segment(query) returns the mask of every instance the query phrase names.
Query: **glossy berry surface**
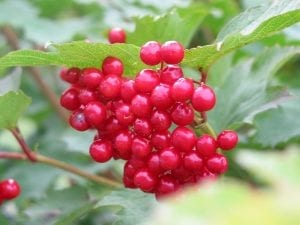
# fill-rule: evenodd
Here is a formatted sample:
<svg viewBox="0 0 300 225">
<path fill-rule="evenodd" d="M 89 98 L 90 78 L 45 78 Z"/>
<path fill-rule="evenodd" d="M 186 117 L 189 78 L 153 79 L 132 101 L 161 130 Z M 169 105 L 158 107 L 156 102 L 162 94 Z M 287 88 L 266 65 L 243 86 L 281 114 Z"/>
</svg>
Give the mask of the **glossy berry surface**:
<svg viewBox="0 0 300 225">
<path fill-rule="evenodd" d="M 193 81 L 190 79 L 184 78 L 180 78 L 172 85 L 171 90 L 171 95 L 174 101 L 183 102 L 187 101 L 187 100 L 191 99 L 192 95 L 193 95 L 194 87 Z"/>
<path fill-rule="evenodd" d="M 196 136 L 194 132 L 190 129 L 186 127 L 177 127 L 172 133 L 171 137 L 171 141 L 174 147 L 181 151 L 186 152 L 188 152 L 192 150 L 195 144 L 196 140 Z"/>
<path fill-rule="evenodd" d="M 126 41 L 126 32 L 121 28 L 115 27 L 117 28 L 113 28 L 109 30 L 108 35 L 108 39 L 111 44 L 118 43 L 125 43 Z"/>
<path fill-rule="evenodd" d="M 7 180 L 2 180 L 0 183 L 0 199 L 3 200 L 10 200 L 15 198 L 19 196 L 21 192 L 21 188 L 17 181 L 16 181 L 13 179 L 5 179 Z"/>
<path fill-rule="evenodd" d="M 161 82 L 165 84 L 172 85 L 180 78 L 184 76 L 183 72 L 181 68 L 182 67 L 180 67 L 176 65 L 168 65 L 162 70 L 161 77 Z"/>
<path fill-rule="evenodd" d="M 145 169 L 141 169 L 135 174 L 134 179 L 134 184 L 142 190 L 146 192 L 150 192 L 155 188 L 157 181 L 157 179 L 153 176 L 149 170 Z"/>
<path fill-rule="evenodd" d="M 158 64 L 161 62 L 160 49 L 161 47 L 159 43 L 155 41 L 149 41 L 142 46 L 140 52 L 140 57 L 143 62 L 148 65 L 153 66 Z"/>
<path fill-rule="evenodd" d="M 72 88 L 69 89 L 63 92 L 60 98 L 60 104 L 65 108 L 69 110 L 75 110 L 79 108 L 80 107 L 80 103 L 78 95 L 79 95 L 78 91 Z"/>
<path fill-rule="evenodd" d="M 153 70 L 147 69 L 143 69 L 145 70 L 140 71 L 136 77 L 135 82 L 135 86 L 134 86 L 138 93 L 150 93 L 159 83 L 159 78 L 157 72 Z"/>
<path fill-rule="evenodd" d="M 220 174 L 224 173 L 227 169 L 228 167 L 228 163 L 226 157 L 220 154 L 216 154 L 210 157 L 206 160 L 206 166 L 207 168 L 211 173 Z"/>
<path fill-rule="evenodd" d="M 72 113 L 69 119 L 69 124 L 76 130 L 80 131 L 84 131 L 88 130 L 91 126 L 90 125 L 87 121 L 83 112 L 84 111 L 78 110 Z"/>
<path fill-rule="evenodd" d="M 218 145 L 221 149 L 225 150 L 229 150 L 234 149 L 238 142 L 238 136 L 236 132 L 231 130 L 224 130 L 218 135 L 217 140 Z"/>
<path fill-rule="evenodd" d="M 102 124 L 106 119 L 106 109 L 105 105 L 98 101 L 94 101 L 96 102 L 92 102 L 88 103 L 83 112 L 86 120 L 89 124 L 96 127 Z"/>
<path fill-rule="evenodd" d="M 202 85 L 196 89 L 195 90 L 192 97 L 192 104 L 196 111 L 203 112 L 211 110 L 215 105 L 216 101 L 216 99 L 214 91 L 209 87 L 205 85 Z"/>
<path fill-rule="evenodd" d="M 74 67 L 72 68 L 71 68 L 67 70 L 62 70 L 60 74 L 62 80 L 63 80 L 71 84 L 74 84 L 78 82 L 76 81 L 78 81 L 81 74 L 81 70 L 78 68 Z"/>
<path fill-rule="evenodd" d="M 217 147 L 217 143 L 214 138 L 209 135 L 205 134 L 203 135 L 197 139 L 196 144 L 196 149 L 199 154 L 203 156 L 209 156 L 215 154 L 216 152 Z"/>
<path fill-rule="evenodd" d="M 159 152 L 160 164 L 161 167 L 166 170 L 171 170 L 176 168 L 179 166 L 181 162 L 181 158 L 179 153 L 178 150 L 177 150 L 173 148 L 165 148 Z"/>
<path fill-rule="evenodd" d="M 168 41 L 163 44 L 162 43 L 160 54 L 161 52 L 161 59 L 168 64 L 179 64 L 182 60 L 184 57 L 184 49 L 182 45 L 179 42 L 175 41 Z"/>
<path fill-rule="evenodd" d="M 93 68 L 85 68 L 82 73 L 82 77 L 81 81 L 83 85 L 89 89 L 96 89 L 100 84 L 103 78 L 103 75 L 101 71 L 97 69 Z"/>
<path fill-rule="evenodd" d="M 102 70 L 104 75 L 108 75 L 112 74 L 114 75 L 121 76 L 123 74 L 124 68 L 123 63 L 118 58 L 112 57 L 108 57 L 104 59 L 102 66 Z"/>
<path fill-rule="evenodd" d="M 112 145 L 109 141 L 106 141 L 98 140 L 94 142 L 93 143 L 90 147 L 90 148 L 89 152 L 91 156 L 96 162 L 101 162 L 99 163 L 105 162 L 111 159 L 113 154 Z"/>
</svg>

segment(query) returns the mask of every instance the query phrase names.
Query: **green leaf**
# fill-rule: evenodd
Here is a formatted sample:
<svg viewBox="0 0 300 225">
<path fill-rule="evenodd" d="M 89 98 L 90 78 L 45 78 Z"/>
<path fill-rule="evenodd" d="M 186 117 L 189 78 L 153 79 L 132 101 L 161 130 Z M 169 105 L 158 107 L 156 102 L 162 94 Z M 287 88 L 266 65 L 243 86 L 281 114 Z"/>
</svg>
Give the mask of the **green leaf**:
<svg viewBox="0 0 300 225">
<path fill-rule="evenodd" d="M 117 215 L 118 216 L 117 220 L 115 224 L 122 225 L 128 225 L 139 224 L 143 221 L 147 221 L 149 215 L 153 208 L 157 205 L 156 201 L 152 195 L 135 190 L 120 190 L 118 191 L 114 191 L 109 195 L 105 196 L 102 200 L 98 202 L 97 207 L 110 206 L 114 206 L 121 207 Z"/>
<path fill-rule="evenodd" d="M 293 56 L 298 53 L 300 53 L 300 47 L 274 47 L 265 50 L 257 57 L 244 60 L 233 66 L 228 66 L 226 71 L 225 69 L 223 73 L 217 75 L 227 78 L 225 79 L 218 79 L 221 81 L 216 88 L 217 102 L 216 107 L 209 114 L 209 119 L 212 126 L 218 131 L 229 128 L 235 128 L 241 125 L 244 121 L 251 122 L 253 116 L 259 112 L 269 109 L 262 107 L 281 95 L 282 89 L 275 88 L 270 88 L 269 80 L 276 71 Z"/>
<path fill-rule="evenodd" d="M 98 43 L 89 43 L 82 41 L 54 45 L 55 51 L 51 52 L 45 52 L 33 50 L 21 50 L 12 52 L 1 58 L 0 59 L 0 70 L 7 67 L 18 66 L 30 66 L 53 65 L 57 65 L 70 67 L 75 66 L 83 68 L 84 67 L 100 67 L 103 60 L 108 56 L 115 56 L 122 60 L 125 70 L 125 74 L 130 76 L 134 75 L 145 66 L 139 59 L 139 47 L 129 44 L 114 44 L 114 45 Z"/>
<path fill-rule="evenodd" d="M 134 32 L 128 34 L 127 42 L 140 46 L 149 41 L 154 40 L 162 43 L 169 40 L 176 40 L 183 44 L 187 47 L 197 28 L 200 24 L 207 14 L 207 10 L 204 5 L 200 4 L 196 5 L 192 5 L 187 8 L 177 8 L 170 11 L 164 15 L 159 17 L 147 16 L 140 18 L 135 19 L 136 26 Z"/>
<path fill-rule="evenodd" d="M 11 91 L 6 94 L 2 96 L 0 96 L 0 128 L 5 128 L 9 129 L 15 127 L 18 119 L 25 111 L 31 102 L 31 99 L 25 95 L 22 91 Z"/>
<path fill-rule="evenodd" d="M 193 67 L 199 67 L 207 69 L 218 59 L 229 52 L 242 47 L 247 44 L 260 40 L 273 34 L 287 27 L 300 21 L 300 0 L 283 0 L 279 1 L 273 1 L 269 4 L 267 4 L 247 10 L 229 22 L 220 33 L 215 44 L 194 48 L 186 51 L 185 58 L 182 64 Z"/>
</svg>

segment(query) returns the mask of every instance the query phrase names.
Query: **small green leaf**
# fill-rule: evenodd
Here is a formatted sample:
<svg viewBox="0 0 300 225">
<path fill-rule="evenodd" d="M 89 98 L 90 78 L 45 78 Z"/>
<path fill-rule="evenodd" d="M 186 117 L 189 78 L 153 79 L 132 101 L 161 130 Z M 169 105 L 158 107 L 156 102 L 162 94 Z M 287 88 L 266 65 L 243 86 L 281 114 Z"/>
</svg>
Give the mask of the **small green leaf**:
<svg viewBox="0 0 300 225">
<path fill-rule="evenodd" d="M 178 8 L 174 9 L 162 16 L 156 17 L 151 16 L 147 16 L 140 18 L 135 19 L 136 26 L 134 32 L 128 34 L 127 42 L 140 46 L 146 42 L 152 40 L 157 41 L 162 43 L 169 40 L 176 40 L 188 47 L 188 45 L 195 32 L 197 28 L 200 24 L 207 14 L 208 9 L 202 4 L 198 4 L 196 5 L 192 5 L 187 8 Z"/>
<path fill-rule="evenodd" d="M 25 95 L 22 91 L 11 91 L 6 94 L 2 96 L 0 96 L 0 128 L 5 128 L 9 129 L 15 127 L 18 119 L 25 111 L 31 102 L 31 99 Z"/>
<path fill-rule="evenodd" d="M 200 67 L 206 69 L 208 68 L 218 59 L 229 52 L 242 47 L 247 44 L 260 40 L 273 34 L 287 27 L 300 21 L 300 0 L 282 0 L 280 1 L 273 1 L 269 4 L 267 4 L 247 10 L 229 22 L 220 33 L 215 43 L 211 45 L 197 47 L 186 51 L 185 59 L 182 64 L 193 67 Z"/>
</svg>

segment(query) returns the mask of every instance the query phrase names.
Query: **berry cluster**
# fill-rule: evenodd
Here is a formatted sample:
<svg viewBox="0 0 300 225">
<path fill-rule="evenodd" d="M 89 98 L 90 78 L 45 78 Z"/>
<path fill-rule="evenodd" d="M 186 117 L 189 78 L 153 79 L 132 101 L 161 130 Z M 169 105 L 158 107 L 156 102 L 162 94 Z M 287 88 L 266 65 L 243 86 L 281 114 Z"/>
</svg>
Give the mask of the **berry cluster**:
<svg viewBox="0 0 300 225">
<path fill-rule="evenodd" d="M 69 122 L 72 127 L 79 131 L 83 131 L 95 128 L 97 132 L 89 151 L 92 158 L 97 162 L 104 163 L 112 158 L 126 160 L 123 179 L 124 185 L 129 188 L 139 188 L 145 192 L 151 192 L 159 196 L 174 192 L 184 185 L 199 182 L 208 177 L 214 177 L 225 172 L 227 168 L 227 161 L 225 156 L 217 152 L 218 148 L 229 150 L 235 147 L 239 138 L 234 131 L 224 130 L 216 139 L 207 134 L 197 137 L 193 128 L 194 120 L 199 114 L 210 110 L 214 107 L 216 100 L 214 91 L 204 83 L 195 82 L 191 79 L 185 77 L 179 64 L 184 57 L 184 49 L 181 44 L 175 41 L 169 41 L 162 44 L 151 40 L 142 46 L 140 52 L 140 59 L 149 66 L 161 65 L 157 70 L 147 68 L 140 71 L 133 80 L 122 77 L 124 69 L 122 61 L 115 57 L 109 56 L 103 62 L 101 68 L 89 68 L 81 69 L 77 68 L 63 69 L 60 74 L 62 79 L 72 85 L 61 96 L 61 105 L 72 112 Z M 116 32 L 110 32 L 110 43 L 121 42 L 125 41 L 125 35 L 114 36 Z"/>
<path fill-rule="evenodd" d="M 11 200 L 15 198 L 20 195 L 21 189 L 18 183 L 18 182 L 12 179 L 7 179 L 5 180 L 0 181 L 0 205 L 5 200 Z"/>
</svg>

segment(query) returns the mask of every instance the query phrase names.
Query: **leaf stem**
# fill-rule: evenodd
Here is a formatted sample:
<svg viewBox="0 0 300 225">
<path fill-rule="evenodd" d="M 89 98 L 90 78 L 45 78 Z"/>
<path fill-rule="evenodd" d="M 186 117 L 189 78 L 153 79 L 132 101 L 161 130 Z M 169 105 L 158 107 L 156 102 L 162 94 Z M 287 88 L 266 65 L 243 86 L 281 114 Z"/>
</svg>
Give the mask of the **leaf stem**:
<svg viewBox="0 0 300 225">
<path fill-rule="evenodd" d="M 201 83 L 202 83 L 206 84 L 208 75 L 208 73 L 201 68 L 199 69 L 201 76 Z"/>
</svg>

